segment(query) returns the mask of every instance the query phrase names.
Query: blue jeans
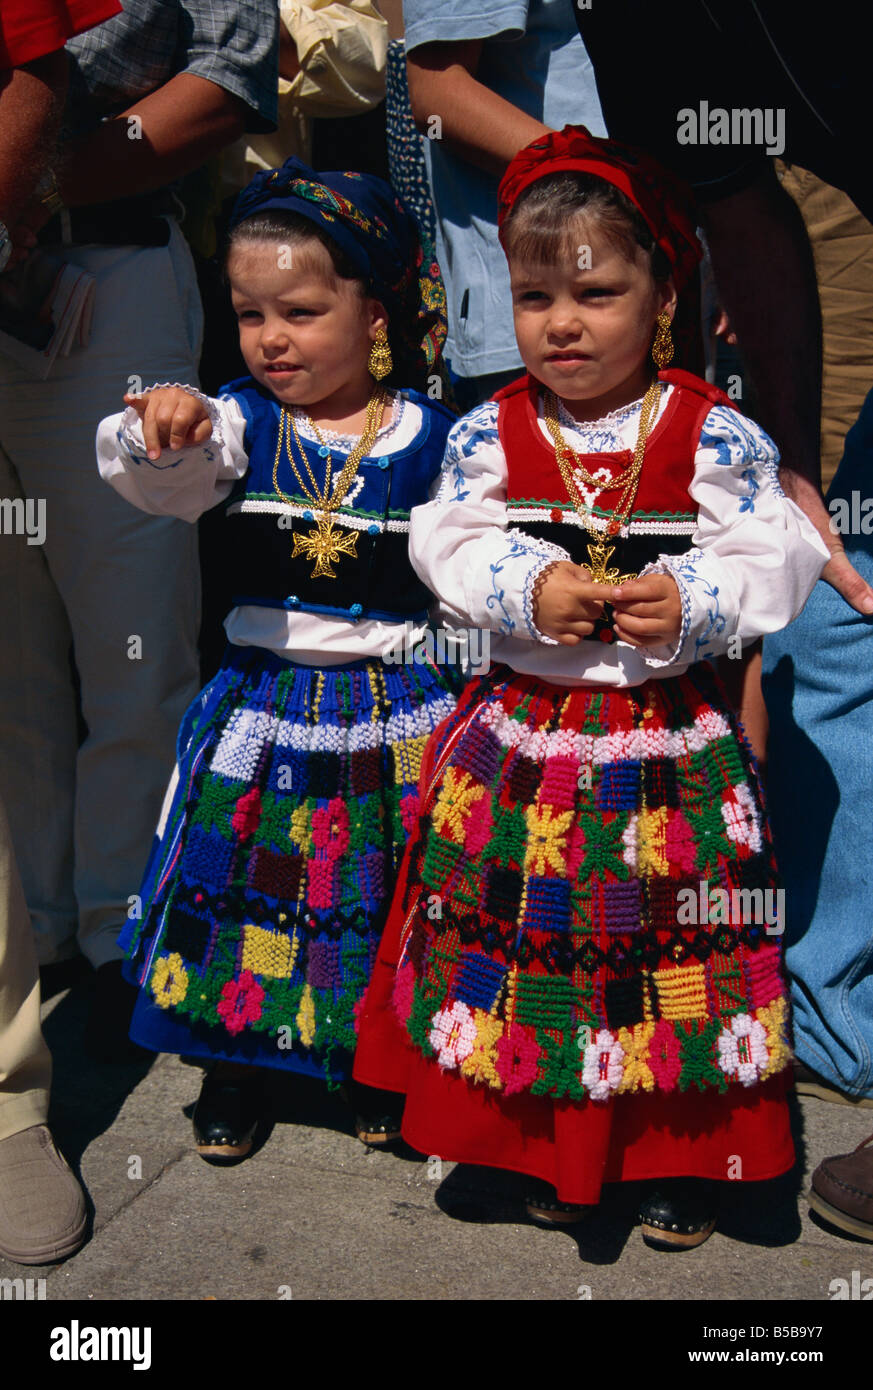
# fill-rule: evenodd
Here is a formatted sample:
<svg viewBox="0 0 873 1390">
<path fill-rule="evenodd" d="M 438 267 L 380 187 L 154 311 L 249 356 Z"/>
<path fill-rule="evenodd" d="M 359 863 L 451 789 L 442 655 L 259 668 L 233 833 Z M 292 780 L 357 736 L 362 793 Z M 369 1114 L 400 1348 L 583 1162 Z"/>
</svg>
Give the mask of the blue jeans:
<svg viewBox="0 0 873 1390">
<path fill-rule="evenodd" d="M 831 587 L 820 580 L 799 619 L 764 643 L 763 689 L 770 719 L 768 792 L 776 850 L 786 889 L 786 961 L 790 976 L 796 1053 L 800 1060 L 851 1096 L 873 1096 L 873 723 L 873 618 L 860 617 Z M 858 522 L 862 502 L 873 496 L 873 390 L 847 437 L 844 454 L 826 500 L 845 499 Z M 868 582 L 873 584 L 873 535 L 843 533 L 851 562 Z"/>
</svg>

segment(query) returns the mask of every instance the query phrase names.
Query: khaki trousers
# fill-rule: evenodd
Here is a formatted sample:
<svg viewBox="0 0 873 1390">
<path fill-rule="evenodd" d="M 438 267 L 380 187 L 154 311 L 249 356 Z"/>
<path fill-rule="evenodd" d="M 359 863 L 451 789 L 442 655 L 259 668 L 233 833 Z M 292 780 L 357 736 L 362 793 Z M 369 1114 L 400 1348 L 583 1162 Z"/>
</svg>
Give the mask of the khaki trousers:
<svg viewBox="0 0 873 1390">
<path fill-rule="evenodd" d="M 5 810 L 0 802 L 0 1141 L 47 1120 L 51 1077 L 51 1057 L 40 1028 L 40 988 L 36 955 L 29 914 L 15 860 Z"/>
<path fill-rule="evenodd" d="M 21 496 L 44 508 L 42 545 L 21 533 L 0 536 L 0 587 L 4 616 L 0 629 L 0 796 L 5 802 L 41 965 L 75 954 L 76 943 L 95 969 L 123 955 L 116 945 L 132 896 L 138 894 L 174 757 L 177 729 L 199 686 L 198 638 L 200 593 L 196 527 L 172 518 L 148 515 L 125 502 L 99 477 L 94 437 L 99 420 L 121 408 L 123 392 L 159 382 L 195 383 L 203 318 L 193 263 L 179 228 L 172 224 L 168 247 L 72 246 L 63 257 L 96 277 L 96 293 L 89 345 L 57 359 L 47 380 L 36 379 L 0 353 L 0 499 Z M 78 674 L 85 739 L 80 738 L 70 647 Z"/>
<path fill-rule="evenodd" d="M 873 361 L 873 228 L 847 196 L 796 165 L 782 171 L 782 186 L 795 200 L 805 221 L 814 255 L 822 313 L 823 337 L 823 385 L 821 435 L 823 489 L 827 490 L 842 456 L 846 434 L 857 419 L 871 384 L 871 365 Z"/>
</svg>

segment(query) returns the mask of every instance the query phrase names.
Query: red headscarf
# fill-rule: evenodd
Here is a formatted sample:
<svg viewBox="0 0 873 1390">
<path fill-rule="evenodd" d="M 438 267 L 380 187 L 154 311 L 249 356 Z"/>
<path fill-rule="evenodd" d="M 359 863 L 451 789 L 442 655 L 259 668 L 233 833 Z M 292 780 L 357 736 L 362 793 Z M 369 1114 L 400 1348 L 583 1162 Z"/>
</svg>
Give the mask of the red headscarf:
<svg viewBox="0 0 873 1390">
<path fill-rule="evenodd" d="M 612 140 L 593 137 L 585 127 L 567 125 L 561 132 L 549 132 L 518 152 L 509 165 L 499 185 L 498 228 L 502 240 L 502 228 L 511 209 L 522 192 L 536 181 L 557 172 L 574 171 L 589 173 L 613 185 L 626 195 L 639 211 L 670 264 L 677 291 L 681 291 L 694 274 L 702 252 L 697 236 L 693 199 L 689 188 L 673 174 L 644 152 Z"/>
</svg>

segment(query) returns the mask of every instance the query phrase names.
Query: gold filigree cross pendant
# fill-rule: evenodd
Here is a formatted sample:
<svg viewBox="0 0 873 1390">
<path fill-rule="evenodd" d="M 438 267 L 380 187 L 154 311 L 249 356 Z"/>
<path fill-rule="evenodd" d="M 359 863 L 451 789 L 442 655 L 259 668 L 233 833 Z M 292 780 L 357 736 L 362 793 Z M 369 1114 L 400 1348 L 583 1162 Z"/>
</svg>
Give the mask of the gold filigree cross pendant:
<svg viewBox="0 0 873 1390">
<path fill-rule="evenodd" d="M 358 535 L 356 530 L 344 531 L 335 525 L 329 516 L 322 516 L 315 528 L 306 536 L 295 536 L 291 558 L 301 555 L 316 562 L 310 578 L 322 577 L 335 578 L 336 574 L 332 567 L 345 555 L 357 558 L 356 548 Z"/>
<path fill-rule="evenodd" d="M 607 562 L 615 550 L 615 546 L 608 546 L 604 540 L 594 543 L 588 544 L 587 549 L 590 561 L 589 566 L 592 581 L 601 584 L 616 585 L 629 581 L 637 576 L 633 574 L 620 574 L 618 568 L 606 569 Z"/>
</svg>

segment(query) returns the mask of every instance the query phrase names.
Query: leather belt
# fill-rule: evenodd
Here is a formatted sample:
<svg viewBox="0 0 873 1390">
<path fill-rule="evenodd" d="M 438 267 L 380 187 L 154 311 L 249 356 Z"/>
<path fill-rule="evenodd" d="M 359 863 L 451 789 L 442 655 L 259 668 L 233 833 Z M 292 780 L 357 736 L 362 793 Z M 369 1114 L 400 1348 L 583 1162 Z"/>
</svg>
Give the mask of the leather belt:
<svg viewBox="0 0 873 1390">
<path fill-rule="evenodd" d="M 38 235 L 39 245 L 78 245 L 93 244 L 110 245 L 167 246 L 170 235 L 170 225 L 160 213 L 174 211 L 172 203 L 165 199 L 159 200 L 139 199 L 121 199 L 114 202 L 60 210 L 47 222 Z"/>
</svg>

